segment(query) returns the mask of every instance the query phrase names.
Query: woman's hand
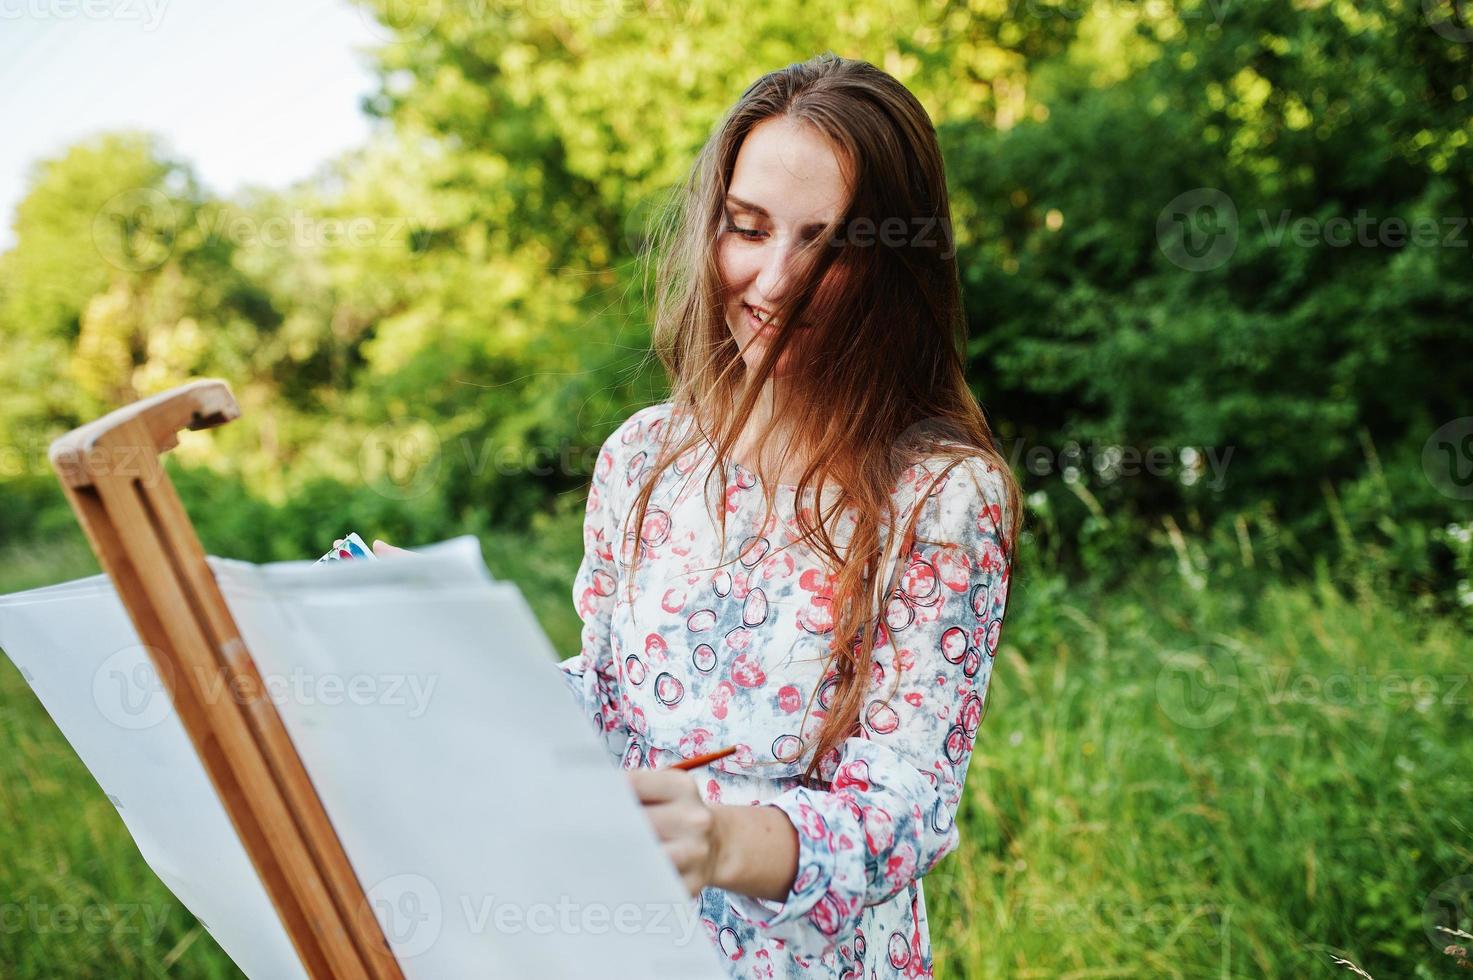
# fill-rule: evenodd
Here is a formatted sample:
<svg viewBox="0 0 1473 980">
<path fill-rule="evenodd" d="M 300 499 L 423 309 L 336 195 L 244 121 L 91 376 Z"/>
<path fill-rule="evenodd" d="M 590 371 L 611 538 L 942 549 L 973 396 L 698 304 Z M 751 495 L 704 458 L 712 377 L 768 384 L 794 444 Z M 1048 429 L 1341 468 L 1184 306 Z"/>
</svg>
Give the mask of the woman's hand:
<svg viewBox="0 0 1473 980">
<path fill-rule="evenodd" d="M 627 775 L 667 855 L 674 864 L 691 895 L 696 897 L 704 887 L 714 884 L 721 848 L 721 825 L 715 809 L 702 799 L 695 777 L 689 772 L 678 770 L 627 770 Z"/>
<path fill-rule="evenodd" d="M 411 556 L 414 554 L 406 549 L 393 546 L 381 540 L 375 539 L 372 546 L 375 556 L 382 559 L 393 557 Z"/>
</svg>

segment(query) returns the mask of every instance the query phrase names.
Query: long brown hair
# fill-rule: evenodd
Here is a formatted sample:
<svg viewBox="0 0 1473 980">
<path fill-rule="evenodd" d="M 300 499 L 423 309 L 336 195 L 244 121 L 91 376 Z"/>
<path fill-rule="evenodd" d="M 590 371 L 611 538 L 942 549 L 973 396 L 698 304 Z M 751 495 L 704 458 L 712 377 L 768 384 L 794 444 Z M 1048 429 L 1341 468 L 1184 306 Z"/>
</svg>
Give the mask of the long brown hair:
<svg viewBox="0 0 1473 980">
<path fill-rule="evenodd" d="M 662 471 L 690 450 L 716 448 L 708 478 L 727 479 L 726 462 L 783 350 L 799 336 L 803 368 L 773 386 L 772 418 L 757 442 L 763 445 L 780 422 L 788 432 L 787 452 L 809 462 L 797 485 L 800 537 L 820 554 L 833 575 L 833 627 L 824 676 L 838 677 L 816 736 L 790 763 L 812 747 L 805 780 L 858 729 L 872 657 L 889 597 L 886 560 L 895 553 L 893 492 L 909 467 L 925 459 L 949 460 L 932 487 L 962 460 L 979 458 L 1001 478 L 1001 543 L 1009 563 L 1021 520 L 1018 483 L 993 442 L 990 426 L 964 375 L 966 335 L 943 164 L 931 119 L 916 98 L 896 79 L 868 63 L 827 54 L 760 76 L 723 117 L 655 229 L 653 356 L 659 356 L 670 381 L 674 414 L 693 426 L 664 425 L 656 458 L 648 460 L 621 544 L 633 546 L 632 583 L 651 495 Z M 751 378 L 725 321 L 724 292 L 716 255 L 728 190 L 741 144 L 756 124 L 779 115 L 809 124 L 832 143 L 851 191 L 846 209 L 798 253 L 774 316 L 783 325 Z M 845 554 L 835 546 L 829 524 L 845 514 L 853 523 Z M 900 563 L 908 561 L 921 508 L 916 506 L 901 542 Z M 810 489 L 833 505 L 819 514 L 799 505 Z M 763 479 L 765 505 L 770 518 L 777 486 Z M 725 555 L 725 507 L 718 510 Z"/>
</svg>

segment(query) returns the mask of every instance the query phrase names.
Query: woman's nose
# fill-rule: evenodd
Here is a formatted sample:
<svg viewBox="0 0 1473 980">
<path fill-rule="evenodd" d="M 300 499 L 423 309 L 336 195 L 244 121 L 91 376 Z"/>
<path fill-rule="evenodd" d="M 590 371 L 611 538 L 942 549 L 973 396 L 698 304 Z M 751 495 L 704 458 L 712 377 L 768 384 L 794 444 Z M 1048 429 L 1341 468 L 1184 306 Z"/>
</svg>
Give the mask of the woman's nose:
<svg viewBox="0 0 1473 980">
<path fill-rule="evenodd" d="M 772 302 L 779 301 L 783 292 L 795 249 L 788 243 L 773 245 L 765 251 L 755 284 L 760 296 Z"/>
</svg>

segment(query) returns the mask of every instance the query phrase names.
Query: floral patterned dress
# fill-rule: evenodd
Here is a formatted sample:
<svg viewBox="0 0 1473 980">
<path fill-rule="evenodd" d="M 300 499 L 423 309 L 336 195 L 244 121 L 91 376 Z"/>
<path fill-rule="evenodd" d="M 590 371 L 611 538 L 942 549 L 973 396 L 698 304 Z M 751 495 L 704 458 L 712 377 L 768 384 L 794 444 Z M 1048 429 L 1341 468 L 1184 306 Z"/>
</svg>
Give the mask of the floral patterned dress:
<svg viewBox="0 0 1473 980">
<path fill-rule="evenodd" d="M 980 721 L 1008 595 L 1010 566 L 1001 545 L 1003 493 L 999 475 L 979 457 L 962 461 L 923 501 L 915 538 L 945 543 L 912 547 L 886 609 L 859 732 L 823 761 L 818 782 L 802 779 L 808 756 L 790 763 L 800 739 L 815 735 L 837 679 L 822 670 L 834 624 L 829 609 L 833 580 L 809 545 L 784 548 L 799 537 L 794 487 L 778 486 L 773 516 L 759 528 L 765 505 L 754 474 L 733 461 L 721 499 L 704 486 L 715 447 L 689 451 L 663 473 L 639 537 L 641 556 L 631 602 L 625 599 L 629 555 L 617 547 L 621 525 L 656 451 L 661 426 L 681 424 L 682 415 L 669 401 L 637 411 L 605 441 L 588 496 L 584 529 L 585 555 L 572 592 L 583 624 L 581 653 L 559 665 L 571 689 L 623 768 L 655 768 L 732 743 L 739 751 L 696 772 L 707 803 L 779 806 L 799 831 L 798 873 L 789 895 L 781 904 L 708 887 L 698 897 L 700 919 L 733 978 L 930 977 L 932 958 L 921 878 L 959 843 L 955 815 Z M 903 530 L 914 505 L 942 467 L 917 464 L 893 487 Z M 727 509 L 725 555 L 713 512 L 720 505 Z M 845 522 L 829 530 L 843 553 Z"/>
</svg>

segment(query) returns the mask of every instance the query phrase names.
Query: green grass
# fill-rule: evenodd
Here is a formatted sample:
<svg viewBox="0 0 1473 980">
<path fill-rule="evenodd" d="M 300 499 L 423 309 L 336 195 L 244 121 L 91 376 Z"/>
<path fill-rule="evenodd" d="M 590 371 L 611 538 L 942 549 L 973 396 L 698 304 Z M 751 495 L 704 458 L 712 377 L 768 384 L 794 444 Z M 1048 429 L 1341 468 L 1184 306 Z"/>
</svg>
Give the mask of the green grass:
<svg viewBox="0 0 1473 980">
<path fill-rule="evenodd" d="M 1086 597 L 1055 588 L 1022 590 L 1004 639 L 961 815 L 962 846 L 926 879 L 938 963 L 949 977 L 1349 977 L 1330 957 L 1343 955 L 1379 978 L 1455 976 L 1453 964 L 1424 935 L 1423 904 L 1433 888 L 1473 869 L 1473 709 L 1473 641 L 1454 624 L 1407 615 L 1392 600 L 1369 591 L 1351 599 L 1326 582 L 1245 586 L 1235 588 L 1148 578 Z"/>
<path fill-rule="evenodd" d="M 1324 580 L 1289 584 L 1255 579 L 1209 573 L 1200 591 L 1170 572 L 1146 570 L 1090 593 L 1040 575 L 1019 579 L 960 815 L 961 846 L 925 879 L 938 975 L 950 977 L 1350 977 L 1331 957 L 1345 955 L 1377 978 L 1470 976 L 1432 946 L 1424 932 L 1423 903 L 1437 885 L 1473 869 L 1473 725 L 1473 642 L 1457 625 L 1408 614 L 1398 600 L 1365 587 L 1343 591 Z M 10 917 L 0 923 L 0 960 L 7 976 L 237 976 L 227 958 L 148 870 L 110 806 L 7 660 L 0 670 L 0 889 Z M 575 520 L 565 519 L 485 542 L 491 571 L 519 582 L 559 650 L 570 656 L 579 632 L 568 591 L 581 547 Z M 96 572 L 86 549 L 73 542 L 53 549 L 11 549 L 0 564 L 0 592 Z M 60 924 L 54 911 L 67 906 L 90 915 L 90 926 Z M 520 560 L 534 545 L 545 558 L 533 569 Z"/>
<path fill-rule="evenodd" d="M 0 658 L 0 817 L 6 829 L 0 835 L 0 976 L 17 978 L 66 977 L 238 977 L 243 976 L 186 909 L 179 904 L 142 859 L 113 807 L 69 746 L 9 659 Z M 98 565 L 80 535 L 53 544 L 13 546 L 0 550 L 0 594 L 98 573 Z"/>
<path fill-rule="evenodd" d="M 24 544 L 8 546 L 0 550 L 0 595 L 96 574 L 101 570 L 79 528 L 75 536 L 44 544 Z"/>
</svg>

